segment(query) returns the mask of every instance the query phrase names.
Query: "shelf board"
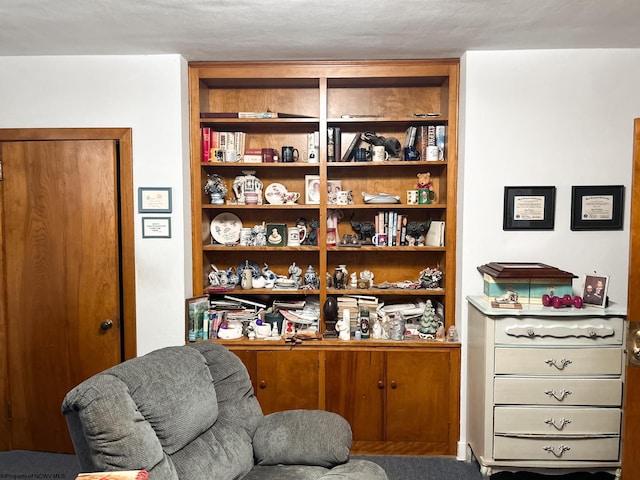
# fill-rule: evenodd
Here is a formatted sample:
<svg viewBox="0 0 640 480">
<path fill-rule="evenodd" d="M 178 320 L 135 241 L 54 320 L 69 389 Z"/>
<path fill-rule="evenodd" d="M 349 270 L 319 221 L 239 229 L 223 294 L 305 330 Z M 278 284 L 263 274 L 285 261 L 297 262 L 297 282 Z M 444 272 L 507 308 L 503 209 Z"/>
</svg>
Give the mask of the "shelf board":
<svg viewBox="0 0 640 480">
<path fill-rule="evenodd" d="M 413 296 L 426 296 L 445 295 L 445 289 L 413 289 L 391 288 L 354 289 L 353 288 L 341 289 L 327 288 L 327 295 L 342 295 L 347 296 L 351 295 L 374 296 L 402 295 Z"/>
<path fill-rule="evenodd" d="M 416 209 L 420 210 L 425 209 L 442 209 L 446 208 L 446 204 L 442 203 L 421 204 L 411 205 L 400 203 L 390 204 L 363 204 L 341 205 L 328 204 L 326 209 L 335 210 L 364 209 L 374 209 L 378 210 L 385 209 Z"/>
<path fill-rule="evenodd" d="M 259 246 L 221 245 L 216 244 L 214 245 L 205 245 L 201 248 L 206 251 L 228 251 L 233 250 L 234 252 L 239 251 L 259 251 L 263 252 L 267 251 L 271 253 L 294 251 L 302 251 L 319 252 L 319 246 L 284 246 L 280 247 L 266 246 Z"/>
<path fill-rule="evenodd" d="M 213 292 L 208 292 L 208 288 L 205 288 L 203 294 L 220 295 L 247 296 L 262 295 L 268 294 L 269 295 L 319 295 L 320 291 L 317 289 L 277 289 L 257 288 L 249 289 L 235 288 L 229 291 Z"/>
<path fill-rule="evenodd" d="M 304 204 L 288 204 L 274 205 L 270 204 L 256 205 L 248 205 L 226 204 L 222 205 L 210 204 L 203 204 L 202 209 L 221 210 L 240 210 L 247 209 L 252 210 L 258 209 L 260 210 L 265 209 L 290 210 L 290 209 L 297 210 L 319 210 L 319 205 L 315 204 L 308 205 Z"/>
<path fill-rule="evenodd" d="M 380 252 L 384 251 L 389 252 L 404 252 L 408 253 L 413 252 L 441 252 L 446 250 L 446 247 L 416 246 L 385 246 L 363 245 L 359 247 L 345 246 L 333 246 L 327 247 L 327 252 L 342 252 L 365 251 L 371 251 Z"/>
<path fill-rule="evenodd" d="M 294 162 L 271 162 L 249 163 L 238 162 L 234 163 L 218 162 L 210 162 L 208 163 L 204 162 L 200 164 L 202 168 L 215 167 L 215 169 L 231 169 L 231 168 L 247 170 L 251 169 L 282 168 L 301 168 L 319 170 L 320 164 L 318 163 Z"/>
<path fill-rule="evenodd" d="M 383 168 L 411 167 L 438 166 L 445 166 L 449 163 L 446 161 L 413 161 L 391 160 L 390 161 L 378 162 L 373 162 L 369 161 L 365 162 L 356 162 L 352 161 L 348 162 L 327 162 L 327 168 L 370 168 L 373 166 Z"/>
</svg>

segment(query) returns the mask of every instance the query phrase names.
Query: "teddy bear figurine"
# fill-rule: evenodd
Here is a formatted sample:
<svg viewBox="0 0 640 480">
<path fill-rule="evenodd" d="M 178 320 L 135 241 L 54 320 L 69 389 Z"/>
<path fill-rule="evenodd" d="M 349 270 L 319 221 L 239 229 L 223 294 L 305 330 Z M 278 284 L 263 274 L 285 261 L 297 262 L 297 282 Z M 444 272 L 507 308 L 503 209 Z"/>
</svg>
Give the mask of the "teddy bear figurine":
<svg viewBox="0 0 640 480">
<path fill-rule="evenodd" d="M 431 174 L 428 172 L 424 173 L 418 173 L 417 176 L 418 179 L 417 184 L 418 189 L 431 189 L 431 184 L 430 182 Z"/>
</svg>

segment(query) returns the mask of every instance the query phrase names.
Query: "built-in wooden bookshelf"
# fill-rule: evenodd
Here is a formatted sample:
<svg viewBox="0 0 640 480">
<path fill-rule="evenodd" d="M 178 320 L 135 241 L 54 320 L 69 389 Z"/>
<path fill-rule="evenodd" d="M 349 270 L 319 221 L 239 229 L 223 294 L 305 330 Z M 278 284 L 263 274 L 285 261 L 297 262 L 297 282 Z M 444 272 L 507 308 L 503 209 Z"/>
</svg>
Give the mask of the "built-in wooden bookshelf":
<svg viewBox="0 0 640 480">
<path fill-rule="evenodd" d="M 207 292 L 212 264 L 221 269 L 236 267 L 248 260 L 262 267 L 265 262 L 274 273 L 285 276 L 293 261 L 304 271 L 311 264 L 320 276 L 319 289 L 284 290 L 235 288 L 231 294 L 268 303 L 271 299 L 317 295 L 321 306 L 329 296 L 352 294 L 375 296 L 387 304 L 430 299 L 443 305 L 445 327 L 455 325 L 457 128 L 459 60 L 408 60 L 400 61 L 310 62 L 197 62 L 189 64 L 193 249 L 193 296 Z M 455 454 L 459 417 L 458 404 L 460 345 L 430 341 L 379 341 L 343 342 L 328 339 L 295 347 L 302 358 L 295 358 L 289 345 L 243 340 L 228 343 L 230 348 L 241 356 L 250 371 L 255 390 L 266 412 L 300 406 L 329 409 L 345 415 L 354 427 L 354 444 L 360 452 Z M 439 125 L 446 131 L 443 159 L 434 161 L 406 161 L 401 154 L 383 162 L 340 161 L 357 134 L 368 132 L 403 143 L 409 127 L 426 130 Z M 226 211 L 240 218 L 245 228 L 267 222 L 294 226 L 300 218 L 318 223 L 317 244 L 279 247 L 226 245 L 213 241 L 210 229 L 212 220 Z M 319 132 L 319 161 L 285 163 L 203 162 L 202 127 L 217 131 L 244 132 L 244 151 L 293 146 L 305 157 L 308 135 Z M 384 212 L 406 216 L 408 222 L 444 221 L 444 245 L 433 246 L 398 244 L 394 246 L 340 245 L 342 237 L 355 234 L 352 223 L 371 222 Z M 232 199 L 231 182 L 246 170 L 253 171 L 265 187 L 276 182 L 301 195 L 295 204 L 274 205 L 264 201 L 262 205 L 212 204 L 204 189 L 208 175 L 217 174 L 226 181 Z M 346 265 L 350 272 L 373 271 L 375 287 L 367 289 L 337 289 L 326 281 L 338 265 Z M 418 175 L 429 172 L 434 199 L 430 204 L 407 204 L 407 191 L 417 188 Z M 440 288 L 399 288 L 402 281 L 418 281 L 421 270 L 438 267 L 444 274 Z M 341 188 L 352 192 L 353 205 L 333 205 L 326 189 L 329 181 L 340 180 Z M 307 202 L 305 191 L 308 176 L 317 176 L 321 187 L 319 203 Z M 399 196 L 399 204 L 365 203 L 362 193 Z M 329 162 L 327 145 L 329 128 L 339 132 L 336 161 Z M 335 245 L 327 245 L 327 221 L 339 210 Z M 227 115 L 234 112 L 273 112 L 268 118 L 240 118 Z M 412 405 L 422 417 L 408 426 L 406 413 L 400 405 Z M 277 365 L 289 365 L 290 375 L 275 375 Z M 378 415 L 375 423 L 367 423 L 368 415 Z M 300 375 L 307 376 L 300 394 Z M 355 403 L 345 404 L 344 398 L 352 398 Z M 324 318 L 318 327 L 325 332 Z M 218 112 L 227 116 L 203 115 Z"/>
</svg>

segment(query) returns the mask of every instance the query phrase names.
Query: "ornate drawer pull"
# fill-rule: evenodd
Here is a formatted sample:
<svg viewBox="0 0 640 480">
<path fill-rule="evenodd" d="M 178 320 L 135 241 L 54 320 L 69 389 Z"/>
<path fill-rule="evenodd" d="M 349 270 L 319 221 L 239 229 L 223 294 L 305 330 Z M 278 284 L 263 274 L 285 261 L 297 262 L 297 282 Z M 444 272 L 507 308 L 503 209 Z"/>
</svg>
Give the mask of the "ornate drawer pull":
<svg viewBox="0 0 640 480">
<path fill-rule="evenodd" d="M 555 367 L 559 370 L 564 370 L 564 368 L 572 363 L 572 361 L 570 360 L 565 359 L 561 359 L 559 364 L 556 363 L 555 359 L 549 359 L 544 362 L 547 364 L 551 367 Z"/>
<path fill-rule="evenodd" d="M 570 450 L 570 447 L 561 444 L 558 449 L 557 453 L 554 447 L 550 445 L 544 446 L 543 449 L 544 450 L 551 453 L 557 458 L 561 458 L 565 452 Z"/>
<path fill-rule="evenodd" d="M 565 426 L 571 423 L 571 420 L 570 420 L 563 418 L 560 419 L 559 424 L 556 424 L 554 418 L 550 418 L 546 420 L 545 419 L 544 423 L 554 427 L 555 429 L 560 431 L 564 429 Z"/>
<path fill-rule="evenodd" d="M 572 394 L 572 392 L 568 390 L 563 389 L 560 393 L 560 395 L 557 395 L 555 390 L 548 390 L 544 392 L 545 394 L 554 398 L 559 401 L 560 401 L 564 400 L 567 396 Z"/>
</svg>

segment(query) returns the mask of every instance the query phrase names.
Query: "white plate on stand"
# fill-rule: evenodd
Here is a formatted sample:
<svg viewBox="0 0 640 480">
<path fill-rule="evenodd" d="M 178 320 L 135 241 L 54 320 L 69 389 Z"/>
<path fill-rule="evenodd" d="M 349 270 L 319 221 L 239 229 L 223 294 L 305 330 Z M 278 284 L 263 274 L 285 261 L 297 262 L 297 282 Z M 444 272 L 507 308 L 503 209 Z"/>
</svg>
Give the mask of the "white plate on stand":
<svg viewBox="0 0 640 480">
<path fill-rule="evenodd" d="M 287 188 L 283 185 L 279 183 L 270 183 L 266 188 L 264 193 L 266 201 L 270 204 L 279 205 L 286 203 L 286 196 L 288 192 Z"/>
<path fill-rule="evenodd" d="M 223 212 L 216 216 L 211 222 L 210 230 L 212 236 L 215 241 L 221 244 L 234 244 L 238 242 L 240 238 L 240 233 L 243 226 L 242 222 L 238 216 L 230 212 Z"/>
</svg>

